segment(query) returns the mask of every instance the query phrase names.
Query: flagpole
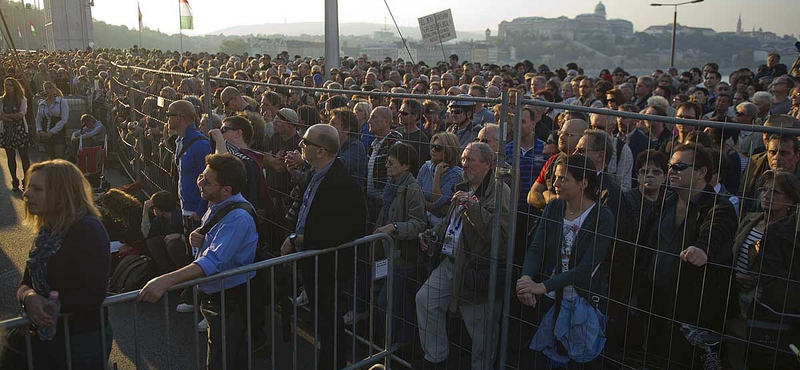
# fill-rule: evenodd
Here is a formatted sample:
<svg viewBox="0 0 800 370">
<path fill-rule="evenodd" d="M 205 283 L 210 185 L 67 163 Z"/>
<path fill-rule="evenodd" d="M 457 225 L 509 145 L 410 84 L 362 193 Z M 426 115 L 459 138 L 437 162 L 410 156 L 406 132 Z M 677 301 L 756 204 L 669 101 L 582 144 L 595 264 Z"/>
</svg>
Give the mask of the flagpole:
<svg viewBox="0 0 800 370">
<path fill-rule="evenodd" d="M 181 5 L 180 0 L 178 0 L 179 10 L 179 32 L 180 44 L 181 56 L 182 58 L 183 50 L 182 34 L 181 15 Z"/>
<path fill-rule="evenodd" d="M 27 19 L 27 15 L 24 1 L 20 0 L 20 2 L 22 6 L 22 10 L 24 22 L 28 28 L 30 27 Z M 28 38 L 23 35 L 23 46 L 26 51 L 29 50 L 28 45 Z M 27 30 L 27 32 L 30 32 L 30 30 Z"/>
<path fill-rule="evenodd" d="M 141 48 L 143 47 L 142 42 L 142 27 L 141 12 L 139 2 L 137 2 L 137 8 L 138 14 L 137 14 L 139 22 L 139 47 Z"/>
</svg>

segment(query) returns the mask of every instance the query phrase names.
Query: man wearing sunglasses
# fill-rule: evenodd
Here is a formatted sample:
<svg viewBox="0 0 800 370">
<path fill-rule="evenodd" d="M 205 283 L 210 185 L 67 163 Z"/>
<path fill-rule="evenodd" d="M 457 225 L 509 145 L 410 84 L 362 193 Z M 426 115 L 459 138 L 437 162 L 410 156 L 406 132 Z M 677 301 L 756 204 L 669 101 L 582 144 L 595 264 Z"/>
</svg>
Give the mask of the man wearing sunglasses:
<svg viewBox="0 0 800 370">
<path fill-rule="evenodd" d="M 400 107 L 399 111 L 401 127 L 399 129 L 403 136 L 403 141 L 413 147 L 419 155 L 420 164 L 430 159 L 430 139 L 424 130 L 420 129 L 422 126 L 422 112 L 423 106 L 418 100 L 412 99 L 404 99 Z"/>
<path fill-rule="evenodd" d="M 459 139 L 460 144 L 463 150 L 469 143 L 474 141 L 482 127 L 481 125 L 476 125 L 473 120 L 473 116 L 475 103 L 471 101 L 455 100 L 450 103 L 448 107 L 447 122 L 448 126 L 447 131 L 456 135 Z M 460 94 L 456 97 L 463 98 L 471 98 L 466 94 Z"/>
<path fill-rule="evenodd" d="M 303 160 L 313 167 L 313 174 L 303 195 L 294 232 L 285 239 L 281 248 L 282 255 L 305 250 L 319 250 L 340 245 L 365 235 L 366 207 L 362 189 L 349 174 L 341 160 L 337 158 L 340 146 L 338 130 L 327 124 L 317 124 L 309 128 L 300 142 Z M 342 287 L 352 286 L 353 267 L 353 248 L 347 248 L 338 252 L 338 257 L 332 253 L 322 255 L 317 259 L 305 259 L 298 262 L 311 307 L 318 307 L 318 340 L 321 347 L 319 369 L 341 368 L 346 367 L 348 341 L 344 331 L 345 324 L 342 318 L 348 306 L 344 297 L 335 298 L 342 291 Z M 335 285 L 338 280 L 339 292 Z M 334 352 L 337 360 L 334 365 Z M 337 311 L 335 302 L 339 302 Z"/>
<path fill-rule="evenodd" d="M 657 205 L 642 228 L 638 244 L 650 246 L 639 253 L 634 274 L 634 292 L 637 296 L 640 307 L 647 313 L 641 318 L 650 324 L 646 351 L 660 357 L 686 363 L 693 363 L 695 368 L 703 368 L 700 353 L 685 337 L 676 321 L 721 333 L 727 317 L 739 313 L 738 300 L 728 298 L 737 296 L 733 282 L 733 240 L 737 226 L 737 216 L 732 205 L 725 196 L 718 195 L 709 184 L 712 177 L 713 158 L 704 147 L 694 143 L 676 147 L 670 161 L 668 176 L 670 189 L 661 205 Z"/>
</svg>

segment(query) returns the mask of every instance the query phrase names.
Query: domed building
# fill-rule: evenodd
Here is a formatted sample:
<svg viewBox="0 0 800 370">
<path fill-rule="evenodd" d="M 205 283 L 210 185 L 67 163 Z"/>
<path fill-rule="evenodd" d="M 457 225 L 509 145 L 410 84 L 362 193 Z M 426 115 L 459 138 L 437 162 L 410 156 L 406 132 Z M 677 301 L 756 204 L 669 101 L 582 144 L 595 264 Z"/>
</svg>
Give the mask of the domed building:
<svg viewBox="0 0 800 370">
<path fill-rule="evenodd" d="M 499 26 L 499 36 L 506 37 L 517 35 L 526 35 L 565 40 L 578 40 L 590 38 L 601 37 L 612 39 L 616 37 L 626 38 L 633 36 L 633 26 L 630 21 L 619 19 L 606 19 L 606 6 L 600 1 L 596 6 L 593 13 L 581 14 L 572 19 L 563 16 L 556 18 L 532 17 L 523 17 L 501 22 Z"/>
</svg>

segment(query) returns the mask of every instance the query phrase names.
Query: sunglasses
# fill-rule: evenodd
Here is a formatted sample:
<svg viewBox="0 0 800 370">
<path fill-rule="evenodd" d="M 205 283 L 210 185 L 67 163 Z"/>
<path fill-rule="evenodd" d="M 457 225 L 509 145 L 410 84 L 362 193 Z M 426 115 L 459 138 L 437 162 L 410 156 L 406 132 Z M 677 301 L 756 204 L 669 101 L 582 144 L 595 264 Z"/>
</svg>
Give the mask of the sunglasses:
<svg viewBox="0 0 800 370">
<path fill-rule="evenodd" d="M 220 128 L 220 132 L 224 134 L 225 133 L 232 130 L 238 130 L 240 129 L 230 126 L 223 126 Z"/>
<path fill-rule="evenodd" d="M 463 113 L 463 110 L 457 109 L 452 109 L 447 111 L 449 112 L 449 113 L 454 115 L 458 115 Z"/>
<path fill-rule="evenodd" d="M 692 164 L 690 164 L 678 162 L 678 163 L 671 164 L 668 166 L 669 170 L 673 171 L 674 172 L 680 172 L 695 166 Z"/>
<path fill-rule="evenodd" d="M 435 144 L 431 146 L 431 150 L 439 152 L 440 151 L 444 150 L 444 146 L 437 144 Z"/>
<path fill-rule="evenodd" d="M 320 145 L 315 143 L 304 137 L 303 137 L 299 143 L 299 147 L 300 146 L 304 148 L 310 146 L 315 146 L 322 149 L 327 150 L 326 148 Z"/>
<path fill-rule="evenodd" d="M 746 113 L 738 111 L 736 111 L 735 114 L 737 117 L 741 117 L 746 115 Z"/>
</svg>

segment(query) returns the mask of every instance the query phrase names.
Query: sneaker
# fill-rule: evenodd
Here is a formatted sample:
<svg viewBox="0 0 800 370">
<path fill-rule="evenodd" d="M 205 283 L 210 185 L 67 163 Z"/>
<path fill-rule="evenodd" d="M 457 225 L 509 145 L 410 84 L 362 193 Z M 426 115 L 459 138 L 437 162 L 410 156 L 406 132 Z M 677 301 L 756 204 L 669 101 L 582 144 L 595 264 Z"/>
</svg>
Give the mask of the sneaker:
<svg viewBox="0 0 800 370">
<path fill-rule="evenodd" d="M 297 306 L 304 306 L 308 304 L 309 300 L 307 294 L 305 290 L 303 290 L 299 295 L 298 297 L 292 300 L 294 305 Z"/>
<path fill-rule="evenodd" d="M 204 318 L 202 321 L 197 324 L 197 328 L 198 332 L 207 332 L 208 328 L 208 324 L 206 320 Z"/>
<path fill-rule="evenodd" d="M 365 312 L 357 314 L 354 315 L 352 310 L 350 310 L 343 316 L 344 324 L 347 325 L 353 325 L 353 324 L 361 321 L 367 317 L 369 313 Z"/>
<path fill-rule="evenodd" d="M 194 311 L 196 306 L 182 303 L 176 306 L 176 311 L 179 313 L 189 313 Z"/>
</svg>

